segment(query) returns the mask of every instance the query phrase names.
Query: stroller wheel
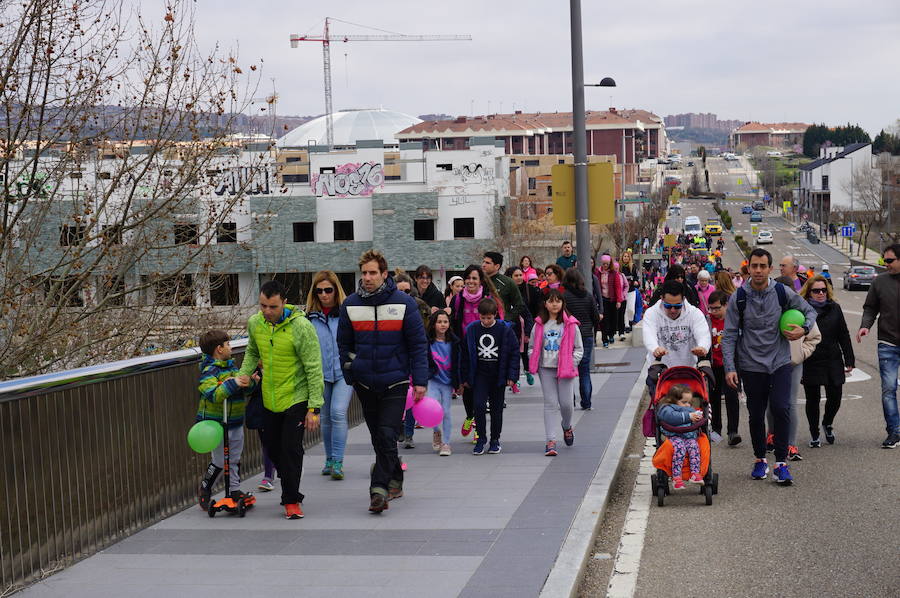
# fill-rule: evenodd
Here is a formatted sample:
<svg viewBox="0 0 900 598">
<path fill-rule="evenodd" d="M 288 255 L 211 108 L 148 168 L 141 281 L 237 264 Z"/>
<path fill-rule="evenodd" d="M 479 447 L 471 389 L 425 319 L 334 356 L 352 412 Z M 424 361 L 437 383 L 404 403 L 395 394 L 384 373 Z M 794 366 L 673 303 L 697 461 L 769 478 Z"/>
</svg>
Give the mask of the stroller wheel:
<svg viewBox="0 0 900 598">
<path fill-rule="evenodd" d="M 718 483 L 719 477 L 717 473 L 712 475 L 712 484 L 713 494 L 716 495 L 718 494 Z"/>
<path fill-rule="evenodd" d="M 653 495 L 656 495 L 658 487 L 658 482 L 657 477 L 655 474 L 651 474 L 650 479 L 651 477 L 651 490 Z"/>
<path fill-rule="evenodd" d="M 657 489 L 657 500 L 659 508 L 664 506 L 666 488 L 660 485 Z"/>
<path fill-rule="evenodd" d="M 703 492 L 705 496 L 705 505 L 713 505 L 713 489 L 711 485 L 703 486 Z"/>
</svg>

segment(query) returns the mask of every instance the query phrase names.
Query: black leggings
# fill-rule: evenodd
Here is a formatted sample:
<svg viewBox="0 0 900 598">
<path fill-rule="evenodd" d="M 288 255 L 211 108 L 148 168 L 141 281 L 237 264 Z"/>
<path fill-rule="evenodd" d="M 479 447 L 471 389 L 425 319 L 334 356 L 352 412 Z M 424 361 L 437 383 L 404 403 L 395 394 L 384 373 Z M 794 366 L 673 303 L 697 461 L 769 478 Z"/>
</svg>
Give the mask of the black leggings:
<svg viewBox="0 0 900 598">
<path fill-rule="evenodd" d="M 602 322 L 602 338 L 603 342 L 607 342 L 611 339 L 615 337 L 615 331 L 617 323 L 617 309 L 615 305 L 615 301 L 604 297 L 603 299 L 604 313 L 604 318 Z"/>
<path fill-rule="evenodd" d="M 463 395 L 462 395 L 465 412 L 467 419 L 474 419 L 474 396 L 473 389 L 467 385 L 463 390 Z"/>
<path fill-rule="evenodd" d="M 819 422 L 821 391 L 820 392 L 821 385 L 815 384 L 805 384 L 804 388 L 806 400 L 806 404 L 805 409 L 810 431 L 812 438 L 817 439 L 819 436 Z M 833 425 L 834 419 L 841 406 L 842 394 L 842 386 L 838 385 L 824 385 L 826 397 L 824 415 L 820 424 L 824 426 L 829 426 Z"/>
</svg>

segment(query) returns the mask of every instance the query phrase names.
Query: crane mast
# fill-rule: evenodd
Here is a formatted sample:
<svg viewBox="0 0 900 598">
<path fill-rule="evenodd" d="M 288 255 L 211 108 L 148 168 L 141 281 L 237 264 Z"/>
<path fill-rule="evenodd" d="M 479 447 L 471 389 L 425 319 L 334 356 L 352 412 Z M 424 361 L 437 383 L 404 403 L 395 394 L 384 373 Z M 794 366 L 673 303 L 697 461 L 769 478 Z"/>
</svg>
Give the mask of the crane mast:
<svg viewBox="0 0 900 598">
<path fill-rule="evenodd" d="M 322 44 L 323 52 L 323 65 L 326 123 L 326 141 L 329 146 L 334 146 L 333 117 L 333 100 L 330 47 L 332 42 L 369 41 L 471 41 L 471 35 L 410 35 L 396 34 L 364 35 L 342 35 L 332 36 L 330 29 L 330 18 L 325 18 L 324 35 L 316 36 L 290 34 L 291 48 L 299 48 L 299 42 L 317 42 Z"/>
</svg>

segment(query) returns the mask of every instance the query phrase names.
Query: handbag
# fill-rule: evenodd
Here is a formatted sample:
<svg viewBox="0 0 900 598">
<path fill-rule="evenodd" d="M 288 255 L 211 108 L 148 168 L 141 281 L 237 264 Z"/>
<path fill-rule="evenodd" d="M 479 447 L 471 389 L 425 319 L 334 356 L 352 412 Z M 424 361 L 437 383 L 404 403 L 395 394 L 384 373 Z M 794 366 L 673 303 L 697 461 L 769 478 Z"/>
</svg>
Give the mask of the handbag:
<svg viewBox="0 0 900 598">
<path fill-rule="evenodd" d="M 655 413 L 652 407 L 648 407 L 643 416 L 642 421 L 642 429 L 644 437 L 655 437 L 656 433 L 656 426 Z"/>
</svg>

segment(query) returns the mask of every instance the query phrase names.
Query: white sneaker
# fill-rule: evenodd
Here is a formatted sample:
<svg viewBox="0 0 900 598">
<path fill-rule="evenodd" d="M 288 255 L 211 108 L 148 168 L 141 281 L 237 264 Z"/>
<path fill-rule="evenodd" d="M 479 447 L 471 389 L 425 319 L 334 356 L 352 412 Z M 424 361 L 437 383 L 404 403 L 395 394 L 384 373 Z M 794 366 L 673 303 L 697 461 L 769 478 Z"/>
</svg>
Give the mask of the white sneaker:
<svg viewBox="0 0 900 598">
<path fill-rule="evenodd" d="M 452 452 L 450 444 L 444 443 L 440 446 L 439 456 L 449 456 L 453 453 Z"/>
</svg>

